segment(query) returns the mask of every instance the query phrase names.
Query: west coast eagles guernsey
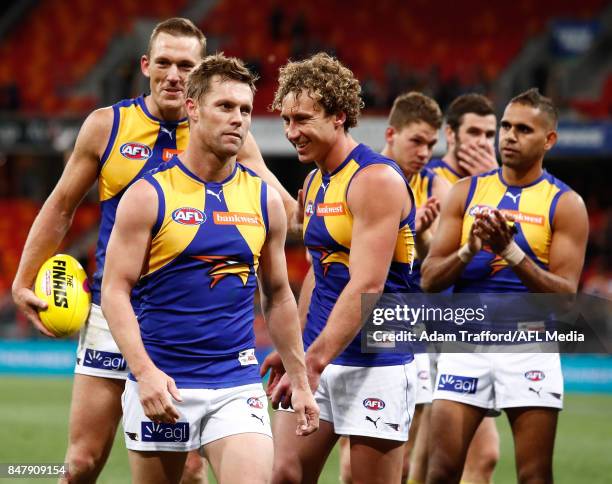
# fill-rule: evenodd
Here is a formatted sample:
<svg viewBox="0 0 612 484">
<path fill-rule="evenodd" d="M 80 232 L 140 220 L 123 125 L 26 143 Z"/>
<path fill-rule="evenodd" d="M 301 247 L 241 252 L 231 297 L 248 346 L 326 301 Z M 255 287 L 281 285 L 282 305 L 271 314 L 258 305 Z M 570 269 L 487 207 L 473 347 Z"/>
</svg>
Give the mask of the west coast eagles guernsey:
<svg viewBox="0 0 612 484">
<path fill-rule="evenodd" d="M 222 388 L 260 382 L 260 376 L 254 353 L 255 339 L 253 328 L 256 275 L 261 249 L 266 239 L 268 227 L 267 202 L 267 187 L 261 179 L 238 163 L 230 176 L 221 183 L 204 182 L 186 168 L 177 156 L 143 178 L 156 189 L 158 199 L 158 217 L 152 231 L 152 241 L 146 261 L 147 268 L 138 285 L 140 307 L 138 317 L 142 339 L 148 354 L 157 366 L 173 378 L 179 388 Z"/>
<path fill-rule="evenodd" d="M 461 238 L 461 246 L 467 242 L 477 212 L 494 208 L 514 216 L 517 232 L 514 237 L 515 241 L 526 254 L 540 267 L 547 270 L 549 262 L 549 253 L 552 236 L 552 222 L 560 195 L 572 189 L 546 171 L 534 182 L 526 186 L 511 186 L 504 181 L 501 168 L 484 174 L 472 177 L 465 206 Z M 527 292 L 528 290 L 505 260 L 485 247 L 469 263 L 456 283 L 453 291 L 465 293 Z"/>
<path fill-rule="evenodd" d="M 437 175 L 449 181 L 453 185 L 463 177 L 446 163 L 443 159 L 439 158 L 433 158 L 426 164 L 426 168 L 432 171 Z"/>
<path fill-rule="evenodd" d="M 304 231 L 304 241 L 312 257 L 315 279 L 315 288 L 313 292 L 303 335 L 305 347 L 309 347 L 323 329 L 332 310 L 340 294 L 350 279 L 348 268 L 352 234 L 353 218 L 347 204 L 347 193 L 351 182 L 356 173 L 373 164 L 385 164 L 391 166 L 405 179 L 399 167 L 391 160 L 373 151 L 367 146 L 359 144 L 333 173 L 323 173 L 316 169 L 307 186 L 305 200 Z M 415 209 L 413 201 L 409 215 L 399 225 L 395 250 L 388 276 L 384 288 L 384 292 L 415 292 L 409 277 L 414 254 L 414 223 Z M 342 354 L 333 361 L 333 364 L 363 367 L 397 365 L 411 361 L 414 356 L 410 353 L 395 354 L 391 353 L 366 354 L 361 352 L 361 333 L 359 333 Z M 372 187 L 372 196 L 376 196 L 376 187 Z M 354 304 L 362 304 L 359 300 Z"/>
<path fill-rule="evenodd" d="M 427 201 L 432 195 L 434 181 L 437 175 L 432 171 L 425 167 L 419 172 L 410 177 L 409 184 L 413 194 L 416 208 L 419 208 L 425 205 Z M 420 283 L 421 277 L 420 266 L 421 268 L 421 260 L 415 257 L 412 272 L 410 276 L 415 290 L 421 291 Z"/>
<path fill-rule="evenodd" d="M 93 277 L 92 289 L 93 303 L 100 305 L 101 283 L 107 245 L 114 224 L 117 207 L 120 199 L 128 187 L 145 173 L 157 167 L 163 162 L 185 149 L 189 134 L 187 119 L 175 122 L 165 121 L 156 118 L 148 111 L 143 95 L 137 98 L 124 100 L 112 106 L 114 116 L 111 134 L 104 153 L 101 159 L 98 184 L 101 215 L 101 220 L 96 251 L 96 271 Z"/>
</svg>

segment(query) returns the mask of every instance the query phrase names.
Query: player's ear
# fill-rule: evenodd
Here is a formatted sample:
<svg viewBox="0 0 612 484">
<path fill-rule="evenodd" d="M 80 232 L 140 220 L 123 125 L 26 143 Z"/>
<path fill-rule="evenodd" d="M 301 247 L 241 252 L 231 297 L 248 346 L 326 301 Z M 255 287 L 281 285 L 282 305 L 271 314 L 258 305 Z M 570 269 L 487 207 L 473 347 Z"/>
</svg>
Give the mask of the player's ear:
<svg viewBox="0 0 612 484">
<path fill-rule="evenodd" d="M 456 135 L 454 130 L 448 125 L 446 125 L 444 129 L 445 133 L 446 140 L 448 145 L 455 144 L 456 140 Z"/>
<path fill-rule="evenodd" d="M 546 135 L 546 139 L 545 143 L 544 148 L 547 151 L 551 149 L 556 143 L 558 136 L 556 131 L 552 130 L 553 131 L 549 131 Z"/>
<path fill-rule="evenodd" d="M 147 55 L 142 55 L 140 61 L 141 70 L 144 76 L 148 78 L 149 76 L 150 78 L 149 67 L 150 63 L 149 59 Z"/>
<path fill-rule="evenodd" d="M 198 104 L 195 100 L 191 98 L 187 98 L 185 101 L 185 105 L 189 119 L 194 121 L 195 122 L 199 121 L 198 120 Z"/>
<path fill-rule="evenodd" d="M 342 127 L 346 121 L 346 114 L 345 112 L 341 112 L 341 113 L 335 115 L 334 126 L 337 128 Z"/>
<path fill-rule="evenodd" d="M 396 131 L 394 127 L 390 126 L 388 126 L 385 131 L 385 140 L 387 144 L 392 144 L 394 135 L 395 135 Z"/>
</svg>

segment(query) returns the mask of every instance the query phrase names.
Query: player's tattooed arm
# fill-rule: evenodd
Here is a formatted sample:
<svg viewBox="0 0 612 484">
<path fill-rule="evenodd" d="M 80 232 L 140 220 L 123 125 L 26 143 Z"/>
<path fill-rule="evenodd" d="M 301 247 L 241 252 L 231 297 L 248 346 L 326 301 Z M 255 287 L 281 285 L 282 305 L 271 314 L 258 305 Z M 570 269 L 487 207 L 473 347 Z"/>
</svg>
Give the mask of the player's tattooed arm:
<svg viewBox="0 0 612 484">
<path fill-rule="evenodd" d="M 112 127 L 113 113 L 111 108 L 103 108 L 91 113 L 85 121 L 78 135 L 74 149 L 56 186 L 43 205 L 29 232 L 12 288 L 13 297 L 18 308 L 24 313 L 37 329 L 48 336 L 53 336 L 41 323 L 37 311 L 46 308 L 45 302 L 36 297 L 31 289 L 40 266 L 55 253 L 71 225 L 75 212 L 81 201 L 94 184 L 98 176 L 100 159 Z"/>
</svg>

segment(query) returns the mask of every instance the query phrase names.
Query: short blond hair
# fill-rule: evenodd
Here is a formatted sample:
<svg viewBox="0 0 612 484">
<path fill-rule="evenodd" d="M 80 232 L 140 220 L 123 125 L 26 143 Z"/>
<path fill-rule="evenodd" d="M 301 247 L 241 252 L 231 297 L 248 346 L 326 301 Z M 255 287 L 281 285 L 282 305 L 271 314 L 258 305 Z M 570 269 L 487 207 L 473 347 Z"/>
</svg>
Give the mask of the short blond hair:
<svg viewBox="0 0 612 484">
<path fill-rule="evenodd" d="M 202 31 L 189 19 L 179 17 L 175 17 L 162 21 L 156 25 L 150 37 L 147 51 L 147 55 L 150 56 L 154 42 L 157 37 L 160 33 L 166 33 L 173 36 L 180 37 L 192 37 L 197 39 L 201 47 L 200 56 L 203 57 L 206 55 L 206 39 Z"/>
<path fill-rule="evenodd" d="M 351 70 L 344 66 L 341 62 L 325 53 L 319 53 L 307 59 L 299 62 L 289 62 L 281 68 L 278 81 L 278 87 L 271 108 L 276 111 L 281 109 L 283 99 L 292 92 L 297 98 L 304 90 L 315 101 L 321 105 L 327 115 L 336 115 L 345 112 L 346 118 L 344 125 L 345 131 L 357 125 L 358 118 L 364 105 L 361 95 L 361 87 Z"/>
<path fill-rule="evenodd" d="M 217 54 L 205 57 L 191 72 L 188 77 L 186 85 L 186 98 L 199 102 L 210 88 L 211 79 L 215 76 L 220 76 L 222 80 L 232 80 L 244 83 L 248 85 L 254 94 L 256 90 L 255 83 L 258 77 L 250 71 L 245 65 L 243 61 L 234 57 L 227 57 L 222 53 Z"/>
</svg>

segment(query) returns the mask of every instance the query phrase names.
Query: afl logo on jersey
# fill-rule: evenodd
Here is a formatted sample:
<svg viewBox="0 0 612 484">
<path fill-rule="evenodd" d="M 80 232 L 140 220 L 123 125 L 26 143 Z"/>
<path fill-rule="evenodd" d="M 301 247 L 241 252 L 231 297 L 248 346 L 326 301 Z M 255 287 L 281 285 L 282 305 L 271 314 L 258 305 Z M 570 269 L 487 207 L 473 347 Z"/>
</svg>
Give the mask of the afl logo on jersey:
<svg viewBox="0 0 612 484">
<path fill-rule="evenodd" d="M 206 220 L 206 215 L 201 211 L 197 209 L 190 207 L 184 207 L 176 209 L 172 213 L 172 219 L 176 222 L 183 225 L 199 225 L 203 224 Z"/>
<path fill-rule="evenodd" d="M 140 143 L 129 142 L 123 144 L 120 148 L 120 153 L 126 158 L 133 160 L 137 160 L 144 161 L 151 157 L 152 151 L 150 147 Z"/>
</svg>

